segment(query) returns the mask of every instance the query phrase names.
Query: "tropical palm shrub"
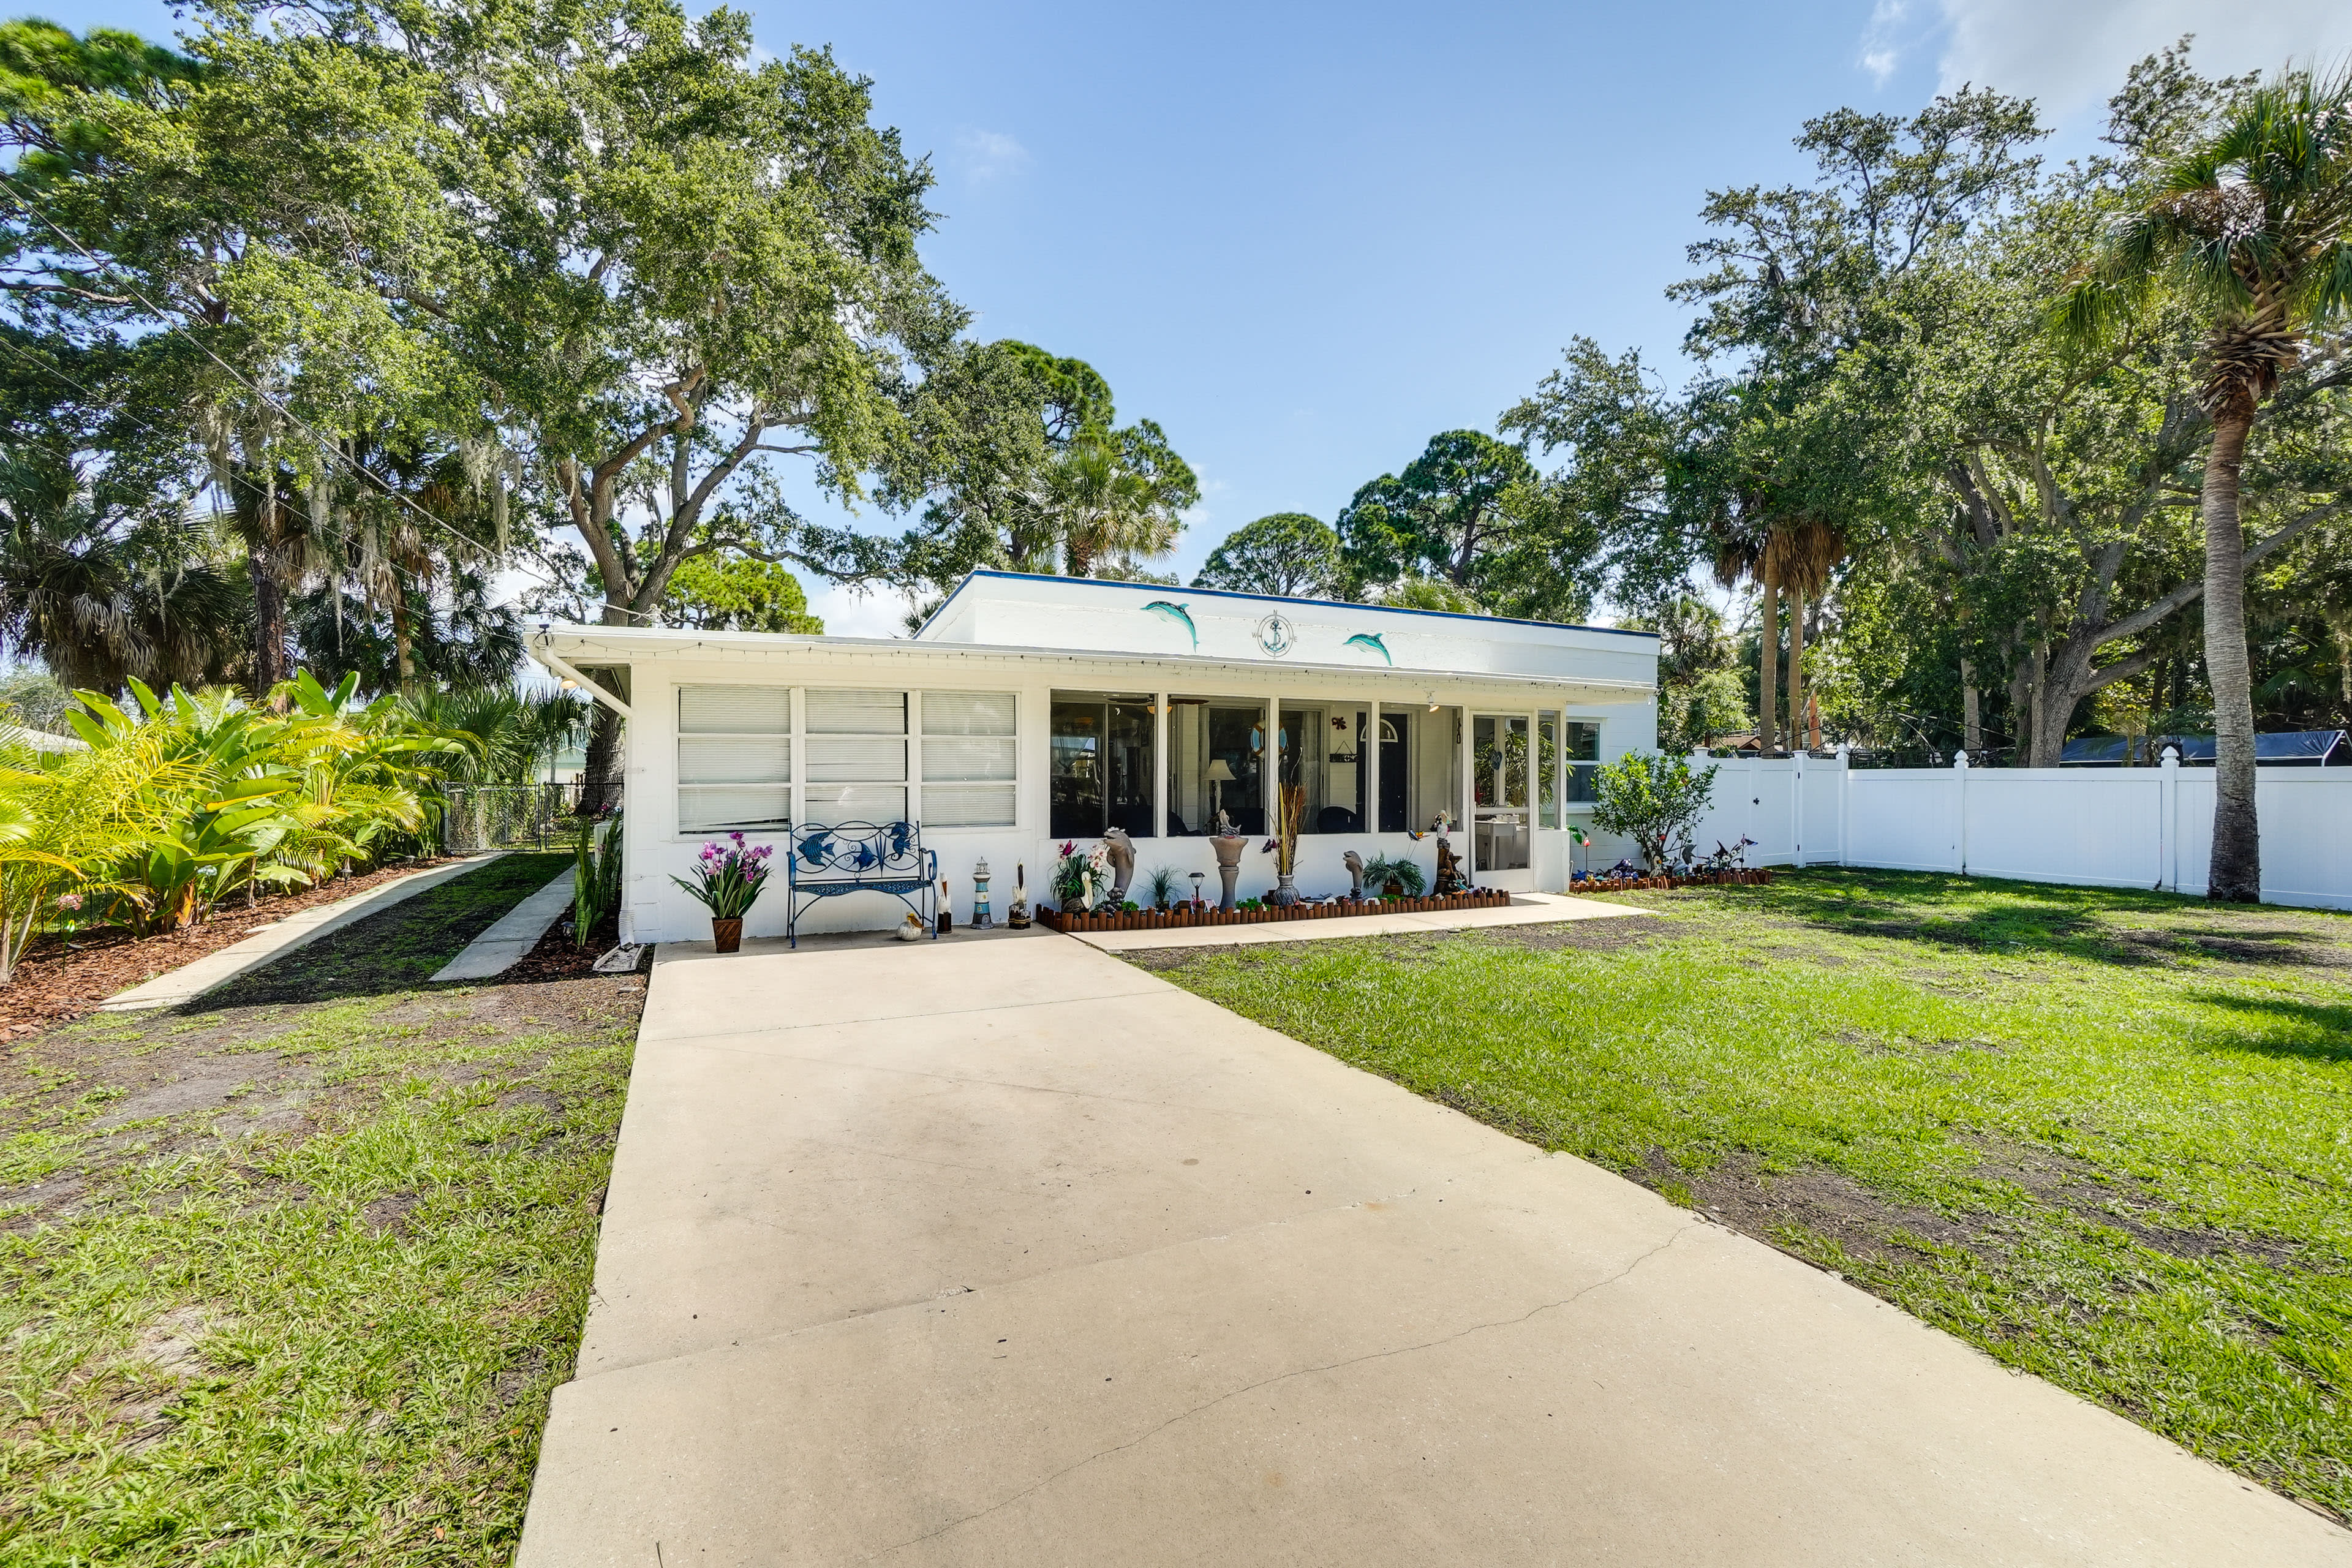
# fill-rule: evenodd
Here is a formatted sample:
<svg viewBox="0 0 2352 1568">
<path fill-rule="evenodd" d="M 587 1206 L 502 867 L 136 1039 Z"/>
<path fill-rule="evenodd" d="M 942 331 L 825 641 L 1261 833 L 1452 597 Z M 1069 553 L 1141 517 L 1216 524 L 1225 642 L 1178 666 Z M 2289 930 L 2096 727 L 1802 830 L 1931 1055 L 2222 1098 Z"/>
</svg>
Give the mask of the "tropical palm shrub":
<svg viewBox="0 0 2352 1568">
<path fill-rule="evenodd" d="M 193 765 L 169 753 L 157 734 L 102 748 L 44 752 L 18 744 L 0 747 L 0 985 L 9 983 L 26 947 L 45 921 L 78 913 L 87 901 L 110 899 L 121 889 L 120 874 L 168 824 L 162 805 L 186 788 L 195 776 Z"/>
<path fill-rule="evenodd" d="M 225 898 L 263 887 L 299 888 L 376 859 L 394 844 L 419 841 L 429 826 L 442 769 L 470 753 L 463 739 L 419 721 L 393 698 L 354 707 L 355 677 L 328 691 L 305 671 L 273 692 L 274 709 L 256 708 L 231 691 L 172 689 L 166 697 L 132 679 L 128 708 L 96 691 L 78 691 L 79 710 L 65 716 L 83 747 L 38 754 L 25 747 L 0 754 L 0 984 L 45 920 L 96 912 L 142 934 L 186 928 L 206 919 Z"/>
</svg>

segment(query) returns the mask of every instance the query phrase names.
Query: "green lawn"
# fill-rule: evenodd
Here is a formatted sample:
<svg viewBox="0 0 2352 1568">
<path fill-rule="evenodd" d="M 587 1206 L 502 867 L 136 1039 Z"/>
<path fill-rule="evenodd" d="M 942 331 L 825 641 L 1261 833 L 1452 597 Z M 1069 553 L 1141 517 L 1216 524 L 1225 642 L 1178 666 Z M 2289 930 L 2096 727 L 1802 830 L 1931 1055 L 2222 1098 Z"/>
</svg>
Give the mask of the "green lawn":
<svg viewBox="0 0 2352 1568">
<path fill-rule="evenodd" d="M 2218 910 L 2179 898 L 1935 877 L 1817 869 L 1771 886 L 1628 896 L 1656 917 L 1421 938 L 1372 938 L 1136 955 L 1192 991 L 1544 1147 L 1592 1159 L 1857 1283 L 2011 1363 L 2101 1402 L 2248 1476 L 2342 1517 L 2352 1512 L 2352 920 L 2279 908 Z"/>
<path fill-rule="evenodd" d="M 336 934 L 181 1013 L 97 1016 L 32 1039 L 0 1058 L 0 1561 L 13 1564 L 506 1563 L 517 1538 L 549 1394 L 569 1373 L 586 1303 L 601 1199 L 622 1106 L 642 982 L 607 978 L 456 988 L 422 985 L 437 965 L 565 863 L 562 856 L 513 856 Z"/>
</svg>

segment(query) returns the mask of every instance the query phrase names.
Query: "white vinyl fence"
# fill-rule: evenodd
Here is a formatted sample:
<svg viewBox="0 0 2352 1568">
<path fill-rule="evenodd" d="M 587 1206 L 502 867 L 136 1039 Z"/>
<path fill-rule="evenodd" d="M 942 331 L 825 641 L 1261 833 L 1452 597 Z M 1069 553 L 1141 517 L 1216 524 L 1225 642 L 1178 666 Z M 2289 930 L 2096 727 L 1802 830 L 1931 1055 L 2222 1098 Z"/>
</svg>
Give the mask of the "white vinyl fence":
<svg viewBox="0 0 2352 1568">
<path fill-rule="evenodd" d="M 1749 864 L 1838 864 L 2202 894 L 2205 890 L 2214 795 L 2211 767 L 2185 768 L 2170 759 L 2153 768 L 1970 769 L 1962 756 L 1949 769 L 1852 769 L 1842 751 L 1837 756 L 1693 761 L 1717 768 L 1713 806 L 1694 833 L 1700 855 L 1746 836 Z M 2274 903 L 2352 909 L 2352 768 L 2271 767 L 2258 773 L 2263 898 Z"/>
</svg>

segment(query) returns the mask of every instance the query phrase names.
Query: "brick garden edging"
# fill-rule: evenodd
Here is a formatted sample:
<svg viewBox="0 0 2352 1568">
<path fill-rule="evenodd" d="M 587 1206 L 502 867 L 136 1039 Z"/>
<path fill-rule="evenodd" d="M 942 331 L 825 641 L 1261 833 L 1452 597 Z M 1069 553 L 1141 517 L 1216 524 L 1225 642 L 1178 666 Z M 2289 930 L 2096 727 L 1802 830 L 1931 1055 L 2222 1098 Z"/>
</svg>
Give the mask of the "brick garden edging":
<svg viewBox="0 0 2352 1568">
<path fill-rule="evenodd" d="M 1569 889 L 1571 894 L 1601 893 L 1637 890 L 1668 890 L 1688 887 L 1751 885 L 1769 885 L 1774 872 L 1768 867 L 1702 873 L 1689 877 L 1662 876 L 1602 879 L 1585 878 L 1573 882 Z"/>
<path fill-rule="evenodd" d="M 1056 910 L 1039 910 L 1038 921 L 1065 933 L 1163 930 L 1400 913 L 1438 912 L 1508 906 L 1509 894 L 1496 890 L 1476 890 L 1466 894 L 1352 900 L 1344 899 L 1286 908 L 1271 907 L 1223 912 L 1212 908 L 1066 915 Z"/>
</svg>

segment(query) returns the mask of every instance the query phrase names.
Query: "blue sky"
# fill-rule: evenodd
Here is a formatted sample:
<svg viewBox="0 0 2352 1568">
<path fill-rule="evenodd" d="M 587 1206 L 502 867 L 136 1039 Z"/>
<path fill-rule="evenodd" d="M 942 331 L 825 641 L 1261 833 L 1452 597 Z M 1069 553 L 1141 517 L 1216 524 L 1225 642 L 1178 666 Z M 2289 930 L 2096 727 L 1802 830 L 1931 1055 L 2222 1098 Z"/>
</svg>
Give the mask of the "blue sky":
<svg viewBox="0 0 2352 1568">
<path fill-rule="evenodd" d="M 862 5 L 752 4 L 761 45 L 831 44 L 844 64 L 874 79 L 878 117 L 935 159 L 940 223 L 926 258 L 988 337 L 1018 337 L 1089 361 L 1110 380 L 1122 418 L 1155 417 L 1202 476 L 1203 499 L 1172 563 L 1188 575 L 1227 531 L 1276 510 L 1333 517 L 1360 483 L 1404 465 L 1436 431 L 1492 426 L 1581 332 L 1681 376 L 1682 311 L 1665 300 L 1708 188 L 1806 178 L 1790 140 L 1803 118 L 1840 105 L 1908 113 L 1943 86 L 1970 79 L 2040 98 L 2079 148 L 2127 62 L 2193 30 L 2207 68 L 2249 68 L 2352 48 L 2352 6 L 2338 0 L 1830 0 L 1815 5 L 1193 5 L 1102 8 L 871 0 Z M 171 32 L 169 9 L 149 0 L 80 0 L 56 19 Z M 895 631 L 899 604 L 815 591 L 834 631 Z"/>
</svg>

